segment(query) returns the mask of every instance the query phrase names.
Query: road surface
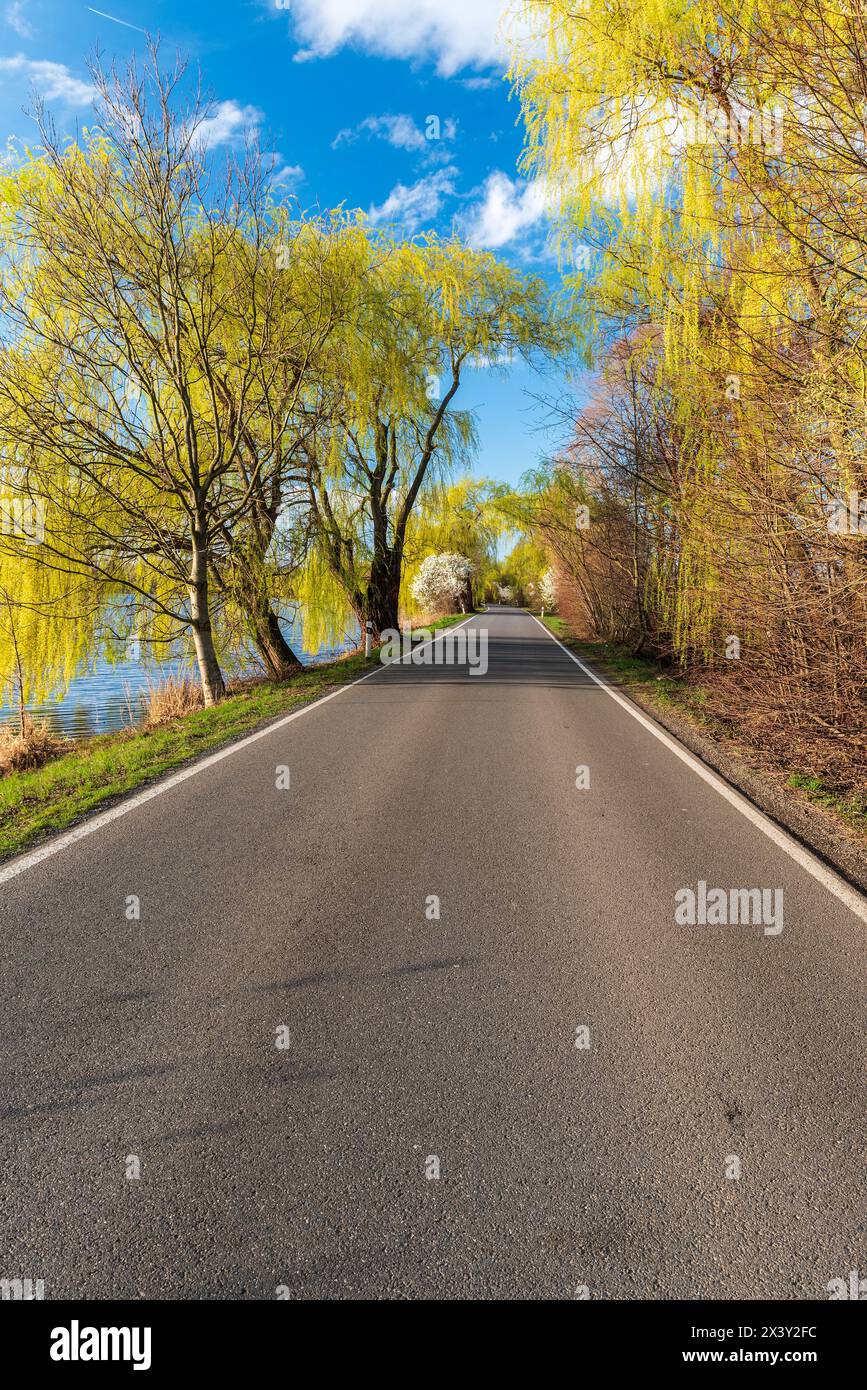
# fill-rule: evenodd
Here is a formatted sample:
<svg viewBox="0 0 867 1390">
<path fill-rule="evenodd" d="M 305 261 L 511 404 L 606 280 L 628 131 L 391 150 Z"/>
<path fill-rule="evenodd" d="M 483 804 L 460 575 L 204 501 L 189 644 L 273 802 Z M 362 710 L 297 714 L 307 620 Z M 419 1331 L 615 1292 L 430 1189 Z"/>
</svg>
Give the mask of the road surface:
<svg viewBox="0 0 867 1390">
<path fill-rule="evenodd" d="M 44 1279 L 46 1298 L 441 1298 L 825 1298 L 827 1282 L 867 1268 L 864 1189 L 865 923 L 592 680 L 528 614 L 497 609 L 471 621 L 489 632 L 489 669 L 389 666 L 38 863 L 0 887 L 3 1046 L 0 1067 L 0 1277 Z M 784 890 L 784 927 L 676 925 L 675 895 L 698 884 Z M 576 767 L 589 767 L 590 787 L 577 789 Z M 289 789 L 277 789 L 278 767 L 289 767 Z"/>
</svg>

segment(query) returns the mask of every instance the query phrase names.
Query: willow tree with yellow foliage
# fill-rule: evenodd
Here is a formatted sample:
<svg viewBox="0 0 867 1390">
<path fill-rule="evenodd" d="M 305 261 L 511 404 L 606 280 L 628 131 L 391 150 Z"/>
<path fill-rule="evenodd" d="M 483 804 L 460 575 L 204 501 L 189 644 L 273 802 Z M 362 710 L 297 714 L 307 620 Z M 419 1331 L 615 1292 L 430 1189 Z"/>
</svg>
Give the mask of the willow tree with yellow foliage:
<svg viewBox="0 0 867 1390">
<path fill-rule="evenodd" d="M 867 77 L 863 5 L 822 0 L 723 0 L 722 4 L 668 0 L 534 0 L 515 7 L 512 74 L 526 122 L 525 170 L 549 185 L 588 346 L 606 371 L 593 409 L 576 420 L 576 446 L 561 464 L 595 485 L 601 502 L 625 508 L 624 546 L 641 533 L 633 593 L 634 631 L 683 662 L 717 668 L 727 708 L 746 710 L 756 731 L 798 731 L 827 745 L 823 755 L 833 767 L 861 758 L 867 624 L 865 536 L 846 501 L 864 497 L 867 270 Z M 623 579 L 625 548 L 609 564 L 612 585 Z M 591 539 L 579 549 L 593 552 L 598 581 L 604 556 Z M 736 636 L 741 659 L 726 661 Z"/>
<path fill-rule="evenodd" d="M 449 553 L 465 557 L 473 565 L 464 596 L 464 606 L 469 612 L 485 592 L 498 568 L 498 542 L 507 533 L 508 525 L 499 502 L 507 487 L 492 480 L 468 476 L 426 489 L 409 527 L 405 550 L 404 585 L 406 593 L 403 606 L 411 616 L 416 608 L 412 595 L 412 582 L 425 559 L 431 555 Z"/>
<path fill-rule="evenodd" d="M 475 442 L 473 419 L 455 405 L 465 373 L 475 367 L 506 371 L 516 361 L 534 362 L 555 360 L 570 349 L 571 333 L 542 278 L 522 275 L 488 253 L 470 249 L 455 238 L 442 240 L 431 235 L 403 243 L 385 233 L 369 238 L 369 268 L 359 314 L 346 333 L 337 332 L 330 346 L 341 364 L 333 379 L 339 385 L 306 444 L 309 496 L 316 537 L 305 596 L 311 602 L 327 569 L 360 625 L 370 622 L 375 633 L 397 627 L 411 518 L 427 489 L 439 488 L 471 455 Z"/>
<path fill-rule="evenodd" d="M 100 123 L 74 143 L 60 143 L 44 110 L 38 112 L 42 150 L 3 175 L 0 231 L 4 269 L 0 298 L 4 348 L 0 388 L 0 434 L 18 495 L 39 506 L 46 520 L 42 544 L 29 549 L 7 534 L 2 542 L 5 587 L 17 588 L 17 574 L 37 566 L 63 577 L 60 586 L 84 587 L 142 640 L 163 651 L 190 634 L 207 704 L 224 692 L 217 627 L 238 611 L 273 675 L 296 664 L 269 603 L 270 556 L 308 418 L 323 347 L 342 314 L 352 312 L 351 230 L 341 218 L 307 224 L 271 202 L 268 165 L 253 148 L 216 171 L 201 135 L 210 108 L 198 99 L 185 109 L 176 98 L 184 68 L 163 72 L 153 52 L 142 75 L 133 66 L 122 76 L 94 69 Z"/>
</svg>

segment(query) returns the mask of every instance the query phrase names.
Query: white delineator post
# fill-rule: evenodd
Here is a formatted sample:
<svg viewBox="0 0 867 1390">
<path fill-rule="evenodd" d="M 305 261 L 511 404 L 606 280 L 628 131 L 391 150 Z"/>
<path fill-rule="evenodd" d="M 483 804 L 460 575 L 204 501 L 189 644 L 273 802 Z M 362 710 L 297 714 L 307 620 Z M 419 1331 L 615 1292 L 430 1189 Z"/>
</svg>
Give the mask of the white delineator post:
<svg viewBox="0 0 867 1390">
<path fill-rule="evenodd" d="M 371 655 L 372 647 L 373 623 L 368 620 L 365 624 L 365 657 L 369 657 Z"/>
</svg>

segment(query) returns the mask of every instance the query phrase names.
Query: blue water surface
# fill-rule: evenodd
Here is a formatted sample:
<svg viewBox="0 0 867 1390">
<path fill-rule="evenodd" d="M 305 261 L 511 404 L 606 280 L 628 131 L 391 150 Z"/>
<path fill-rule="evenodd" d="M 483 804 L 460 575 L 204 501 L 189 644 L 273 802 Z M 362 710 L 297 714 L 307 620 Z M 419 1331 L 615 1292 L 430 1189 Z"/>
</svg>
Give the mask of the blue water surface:
<svg viewBox="0 0 867 1390">
<path fill-rule="evenodd" d="M 167 661 L 145 660 L 125 660 L 114 664 L 96 658 L 86 671 L 75 678 L 62 698 L 28 706 L 28 713 L 36 722 L 43 722 L 58 736 L 77 739 L 100 733 L 113 732 L 141 721 L 148 689 L 172 676 L 198 676 L 193 659 Z M 286 624 L 284 630 L 292 648 L 306 666 L 326 661 L 354 648 L 357 642 L 357 633 L 350 633 L 339 645 L 324 647 L 316 652 L 303 651 L 300 638 L 300 623 Z M 15 707 L 0 705 L 0 725 L 18 726 L 19 714 Z M 257 669 L 251 662 L 250 673 Z"/>
</svg>

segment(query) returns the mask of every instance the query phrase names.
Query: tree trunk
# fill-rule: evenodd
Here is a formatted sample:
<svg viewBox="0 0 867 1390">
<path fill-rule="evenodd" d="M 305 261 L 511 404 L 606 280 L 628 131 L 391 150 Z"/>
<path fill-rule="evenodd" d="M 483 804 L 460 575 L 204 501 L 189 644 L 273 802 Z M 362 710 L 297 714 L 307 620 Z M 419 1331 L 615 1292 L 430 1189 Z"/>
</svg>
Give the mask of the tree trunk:
<svg viewBox="0 0 867 1390">
<path fill-rule="evenodd" d="M 266 594 L 260 594 L 249 598 L 248 607 L 251 635 L 270 679 L 277 681 L 284 681 L 304 668 L 283 635 L 279 621 Z"/>
<path fill-rule="evenodd" d="M 225 694 L 225 684 L 216 654 L 209 607 L 209 590 L 207 561 L 205 551 L 194 536 L 192 564 L 190 575 L 190 619 L 205 704 L 209 707 L 217 703 Z"/>
<path fill-rule="evenodd" d="M 256 515 L 246 546 L 239 550 L 237 561 L 237 580 L 240 604 L 246 617 L 249 633 L 270 679 L 277 681 L 285 680 L 304 669 L 302 664 L 284 637 L 278 617 L 271 605 L 268 569 L 266 558 L 274 536 L 276 525 L 274 515 L 261 509 Z"/>
<path fill-rule="evenodd" d="M 365 596 L 363 620 L 372 621 L 375 636 L 379 637 L 385 629 L 397 630 L 399 623 L 399 604 L 401 556 L 393 551 L 387 554 L 374 557 Z"/>
</svg>

